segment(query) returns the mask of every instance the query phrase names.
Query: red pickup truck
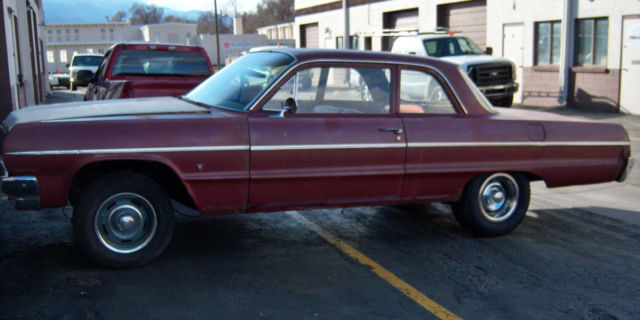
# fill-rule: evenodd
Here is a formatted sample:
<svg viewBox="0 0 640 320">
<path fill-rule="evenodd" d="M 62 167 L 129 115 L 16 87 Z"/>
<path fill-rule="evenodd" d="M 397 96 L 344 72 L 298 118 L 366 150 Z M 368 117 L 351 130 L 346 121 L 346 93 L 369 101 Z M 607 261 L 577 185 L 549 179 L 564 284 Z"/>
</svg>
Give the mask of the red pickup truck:
<svg viewBox="0 0 640 320">
<path fill-rule="evenodd" d="M 213 68 L 206 52 L 203 48 L 195 46 L 164 44 L 138 43 L 118 43 L 111 47 L 106 53 L 95 75 L 83 72 L 78 74 L 78 78 L 89 83 L 85 95 L 85 100 L 98 100 L 124 98 L 162 96 L 179 96 L 186 93 L 214 73 Z"/>
</svg>

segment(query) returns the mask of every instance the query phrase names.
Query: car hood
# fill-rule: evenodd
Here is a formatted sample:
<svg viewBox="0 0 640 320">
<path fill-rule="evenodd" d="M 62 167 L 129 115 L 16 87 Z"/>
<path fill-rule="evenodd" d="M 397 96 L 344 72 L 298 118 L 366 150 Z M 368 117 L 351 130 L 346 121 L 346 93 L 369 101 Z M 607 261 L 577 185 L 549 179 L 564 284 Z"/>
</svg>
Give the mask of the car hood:
<svg viewBox="0 0 640 320">
<path fill-rule="evenodd" d="M 26 107 L 11 113 L 2 124 L 2 129 L 7 132 L 16 125 L 22 123 L 60 120 L 113 116 L 136 115 L 165 114 L 208 113 L 211 111 L 206 108 L 200 107 L 173 97 L 158 97 L 154 98 L 120 99 L 85 102 L 64 103 L 56 104 L 33 106 Z"/>
<path fill-rule="evenodd" d="M 511 61 L 505 58 L 501 57 L 497 57 L 481 54 L 483 55 L 467 55 L 451 56 L 443 57 L 440 59 L 454 63 L 460 66 L 463 70 L 467 70 L 468 66 L 479 64 L 500 63 L 511 63 Z"/>
</svg>

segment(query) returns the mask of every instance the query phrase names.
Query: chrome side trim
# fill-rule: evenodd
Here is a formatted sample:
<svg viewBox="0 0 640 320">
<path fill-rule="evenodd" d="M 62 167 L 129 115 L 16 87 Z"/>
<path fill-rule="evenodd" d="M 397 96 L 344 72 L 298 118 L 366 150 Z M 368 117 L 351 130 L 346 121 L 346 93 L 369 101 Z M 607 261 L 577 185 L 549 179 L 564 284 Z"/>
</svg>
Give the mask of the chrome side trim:
<svg viewBox="0 0 640 320">
<path fill-rule="evenodd" d="M 420 142 L 408 143 L 408 147 L 426 147 L 430 148 L 435 147 L 479 147 L 502 146 L 627 146 L 631 143 L 622 141 L 564 141 L 560 142 L 528 141 L 523 141 L 521 142 L 426 142 L 424 143 Z"/>
<path fill-rule="evenodd" d="M 248 146 L 241 145 L 231 146 L 168 147 L 146 148 L 90 149 L 66 150 L 53 150 L 10 152 L 6 153 L 8 155 L 32 155 L 36 156 L 43 155 L 68 155 L 91 154 L 137 153 L 189 152 L 224 151 L 244 151 L 248 150 L 255 151 L 299 150 L 343 149 L 360 149 L 403 148 L 407 146 L 411 148 L 457 147 L 485 147 L 518 146 L 628 146 L 631 142 L 617 141 L 574 141 L 552 142 L 535 142 L 524 141 L 520 142 L 417 142 L 405 144 L 406 143 L 373 143 L 351 144 L 311 144 L 289 145 L 270 145 Z"/>
<path fill-rule="evenodd" d="M 265 151 L 288 150 L 310 150 L 333 149 L 357 149 L 392 148 L 403 148 L 407 147 L 405 143 L 386 143 L 382 144 L 324 144 L 302 145 L 276 145 L 254 146 L 251 147 L 251 151 Z"/>
<path fill-rule="evenodd" d="M 11 155 L 67 155 L 90 154 L 103 154 L 126 153 L 152 153 L 175 152 L 192 152 L 215 151 L 235 151 L 250 150 L 249 146 L 237 145 L 239 146 L 209 146 L 187 147 L 166 147 L 144 148 L 125 148 L 103 149 L 89 149 L 67 150 L 54 150 L 32 151 L 10 152 L 4 154 Z"/>
<path fill-rule="evenodd" d="M 444 74 L 437 69 L 431 66 L 423 64 L 407 62 L 397 62 L 385 60 L 376 60 L 338 59 L 316 59 L 312 60 L 304 61 L 298 64 L 293 63 L 286 72 L 281 74 L 266 90 L 263 90 L 260 96 L 249 104 L 249 108 L 244 110 L 252 111 L 276 85 L 279 82 L 290 74 L 296 67 L 305 65 L 307 64 L 329 62 L 351 63 L 374 64 L 374 65 L 381 64 L 403 66 L 411 66 L 429 69 L 430 70 L 438 74 L 446 82 L 458 103 L 461 107 L 464 114 L 468 114 L 467 110 L 459 96 L 455 88 Z"/>
</svg>

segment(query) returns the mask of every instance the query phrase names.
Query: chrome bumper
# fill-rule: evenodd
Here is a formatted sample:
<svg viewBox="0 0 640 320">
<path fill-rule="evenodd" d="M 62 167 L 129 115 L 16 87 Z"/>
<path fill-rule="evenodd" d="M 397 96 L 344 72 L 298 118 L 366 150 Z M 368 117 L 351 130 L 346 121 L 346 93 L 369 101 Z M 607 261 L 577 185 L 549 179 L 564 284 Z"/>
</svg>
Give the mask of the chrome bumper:
<svg viewBox="0 0 640 320">
<path fill-rule="evenodd" d="M 38 183 L 36 177 L 30 176 L 21 176 L 19 177 L 3 177 L 1 187 L 2 191 L 7 195 L 9 201 L 14 208 L 18 210 L 36 210 L 40 209 L 40 202 L 38 188 Z"/>
<path fill-rule="evenodd" d="M 628 157 L 627 163 L 625 169 L 618 179 L 616 180 L 619 182 L 624 182 L 628 176 L 634 165 L 635 159 L 630 157 L 629 159 Z"/>
<path fill-rule="evenodd" d="M 479 90 L 488 97 L 494 97 L 501 96 L 510 95 L 518 91 L 519 85 L 517 82 L 502 85 L 486 86 L 478 87 Z"/>
</svg>

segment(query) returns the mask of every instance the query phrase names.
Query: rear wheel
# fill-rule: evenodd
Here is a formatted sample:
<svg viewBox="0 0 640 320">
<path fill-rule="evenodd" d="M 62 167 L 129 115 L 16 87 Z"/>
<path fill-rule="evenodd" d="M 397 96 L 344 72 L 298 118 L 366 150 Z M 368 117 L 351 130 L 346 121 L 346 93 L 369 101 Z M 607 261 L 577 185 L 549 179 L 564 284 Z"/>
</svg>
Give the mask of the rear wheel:
<svg viewBox="0 0 640 320">
<path fill-rule="evenodd" d="M 158 257 L 164 250 L 172 237 L 173 229 L 173 211 L 169 198 L 162 188 L 152 178 L 133 172 L 120 172 L 101 177 L 86 188 L 79 196 L 74 209 L 73 224 L 76 243 L 79 247 L 91 260 L 100 265 L 111 267 L 129 267 L 138 266 L 149 262 Z"/>
<path fill-rule="evenodd" d="M 452 205 L 452 210 L 458 222 L 478 235 L 487 236 L 499 236 L 510 232 L 520 224 L 524 217 L 528 208 L 530 197 L 530 191 L 529 184 L 526 178 L 519 174 L 501 173 L 479 175 L 471 180 L 465 188 L 462 199 Z"/>
<path fill-rule="evenodd" d="M 70 87 L 71 89 L 71 91 L 76 91 L 77 89 L 77 85 L 75 83 L 71 83 Z"/>
</svg>

